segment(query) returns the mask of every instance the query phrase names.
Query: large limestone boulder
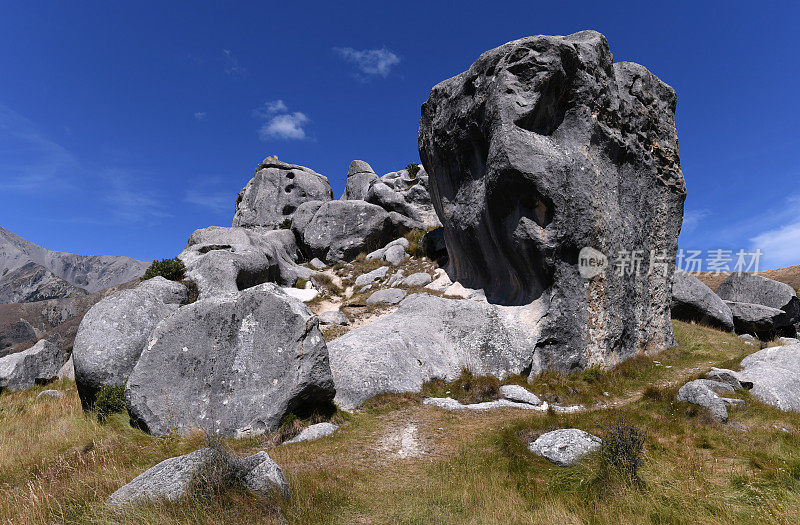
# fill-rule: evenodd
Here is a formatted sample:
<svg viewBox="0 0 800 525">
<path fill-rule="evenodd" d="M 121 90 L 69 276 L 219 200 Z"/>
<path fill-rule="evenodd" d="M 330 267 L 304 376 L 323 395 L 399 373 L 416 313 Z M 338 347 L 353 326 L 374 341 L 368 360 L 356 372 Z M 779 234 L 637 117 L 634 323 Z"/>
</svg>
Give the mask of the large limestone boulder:
<svg viewBox="0 0 800 525">
<path fill-rule="evenodd" d="M 212 297 L 187 305 L 158 324 L 127 382 L 126 401 L 133 423 L 155 435 L 165 435 L 174 432 L 185 435 L 195 429 L 227 436 L 237 436 L 274 430 L 288 411 L 300 415 L 322 407 L 328 407 L 334 394 L 327 349 L 316 318 L 305 305 L 287 295 L 276 285 L 267 283 L 233 294 Z"/>
<path fill-rule="evenodd" d="M 290 164 L 280 161 L 275 157 L 268 157 L 257 167 L 255 175 L 241 191 L 237 198 L 232 226 L 279 228 L 290 220 L 295 210 L 304 202 L 313 200 L 328 201 L 333 198 L 332 190 L 326 177 L 306 167 Z"/>
<path fill-rule="evenodd" d="M 150 336 L 158 323 L 164 318 L 173 314 L 188 300 L 186 288 L 180 283 L 169 281 L 160 276 L 143 282 L 135 288 L 121 291 L 100 301 L 89 310 L 81 322 L 74 343 L 72 356 L 76 383 L 81 401 L 86 410 L 93 406 L 97 393 L 103 385 L 124 385 L 143 351 L 150 341 Z"/>
<path fill-rule="evenodd" d="M 369 202 L 379 205 L 388 211 L 397 213 L 410 218 L 420 224 L 420 229 L 440 228 L 441 224 L 433 206 L 428 188 L 429 178 L 424 168 L 418 165 L 412 165 L 410 172 L 408 168 L 394 172 L 390 172 L 371 184 L 364 199 Z"/>
<path fill-rule="evenodd" d="M 299 251 L 294 234 L 289 230 L 270 230 L 263 228 L 224 227 L 212 226 L 204 229 L 197 230 L 191 235 L 185 248 L 178 257 L 183 261 L 187 268 L 186 276 L 197 284 L 201 298 L 214 295 L 234 292 L 266 282 L 274 282 L 286 286 L 293 286 L 298 277 L 308 279 L 312 273 L 310 269 L 298 265 Z"/>
<path fill-rule="evenodd" d="M 736 332 L 740 334 L 755 334 L 759 339 L 767 341 L 772 339 L 779 335 L 793 336 L 796 328 L 791 324 L 788 314 L 782 310 L 758 304 L 724 301 L 731 310 Z"/>
<path fill-rule="evenodd" d="M 757 304 L 785 311 L 791 323 L 800 322 L 800 300 L 791 286 L 759 275 L 738 272 L 732 274 L 723 281 L 717 289 L 717 293 L 723 300 L 736 302 Z"/>
<path fill-rule="evenodd" d="M 573 428 L 555 430 L 545 433 L 529 444 L 529 450 L 533 453 L 545 458 L 559 466 L 564 467 L 574 466 L 586 456 L 600 449 L 603 441 L 598 437 L 579 429 Z"/>
<path fill-rule="evenodd" d="M 671 310 L 672 318 L 690 322 L 692 321 L 704 323 L 731 332 L 734 328 L 733 317 L 729 306 L 707 286 L 688 272 L 676 271 L 674 275 Z"/>
<path fill-rule="evenodd" d="M 29 349 L 0 358 L 0 391 L 6 390 L 15 391 L 24 390 L 33 386 L 38 382 L 46 382 L 55 378 L 67 359 L 67 352 L 61 349 L 58 344 L 45 340 L 41 340 Z"/>
<path fill-rule="evenodd" d="M 340 200 L 366 200 L 370 186 L 380 178 L 377 175 L 369 164 L 362 160 L 353 160 L 350 165 L 348 170 L 345 190 Z"/>
<path fill-rule="evenodd" d="M 686 191 L 678 155 L 678 139 L 674 124 L 676 92 L 638 63 L 614 62 L 605 37 L 591 30 L 567 36 L 536 36 L 517 40 L 483 53 L 468 70 L 435 86 L 423 106 L 419 134 L 419 152 L 428 175 L 433 204 L 443 225 L 449 259 L 447 271 L 451 279 L 469 288 L 483 288 L 489 301 L 517 306 L 545 296 L 550 306 L 535 352 L 544 367 L 568 372 L 595 363 L 611 365 L 640 353 L 665 349 L 674 343 L 670 319 L 671 283 Z M 592 248 L 609 258 L 610 268 L 591 278 L 583 278 L 579 271 L 581 249 Z M 642 259 L 638 273 L 633 263 L 633 251 Z M 650 267 L 651 250 L 657 264 Z"/>
<path fill-rule="evenodd" d="M 752 383 L 751 394 L 762 402 L 784 411 L 800 411 L 800 344 L 768 348 L 752 354 L 743 359 L 741 363 L 742 370 L 735 375 L 743 383 Z"/>
<path fill-rule="evenodd" d="M 382 247 L 396 237 L 397 228 L 391 219 L 389 213 L 379 206 L 356 200 L 323 202 L 307 202 L 299 207 L 292 222 L 292 229 L 296 234 L 302 249 L 308 258 L 316 257 L 330 264 L 353 259 L 361 253 L 368 253 Z"/>
<path fill-rule="evenodd" d="M 536 325 L 543 312 L 538 303 L 523 307 L 504 307 L 475 301 L 449 299 L 421 293 L 411 295 L 402 301 L 395 312 L 337 338 L 329 343 L 330 362 L 336 389 L 336 404 L 347 410 L 351 410 L 370 398 L 381 393 L 419 392 L 424 383 L 438 377 L 453 382 L 465 368 L 477 375 L 493 375 L 502 379 L 511 374 L 527 373 L 532 367 L 533 351 L 537 336 Z"/>
</svg>

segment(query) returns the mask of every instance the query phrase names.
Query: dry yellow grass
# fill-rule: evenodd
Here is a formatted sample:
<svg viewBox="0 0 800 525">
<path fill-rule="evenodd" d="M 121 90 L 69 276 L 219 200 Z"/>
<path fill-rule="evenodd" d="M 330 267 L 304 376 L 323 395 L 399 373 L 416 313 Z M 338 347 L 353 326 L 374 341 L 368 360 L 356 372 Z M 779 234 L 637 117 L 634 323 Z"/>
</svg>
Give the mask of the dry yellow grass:
<svg viewBox="0 0 800 525">
<path fill-rule="evenodd" d="M 74 385 L 65 382 L 55 385 L 67 394 L 61 399 L 34 399 L 41 386 L 26 392 L 0 395 L 0 523 L 279 523 L 282 517 L 290 523 L 512 523 L 798 523 L 800 513 L 800 415 L 772 410 L 745 394 L 746 407 L 732 410 L 729 425 L 711 423 L 700 410 L 673 401 L 678 385 L 714 366 L 731 366 L 753 349 L 733 336 L 695 325 L 675 323 L 679 347 L 654 358 L 637 360 L 623 369 L 561 378 L 546 376 L 533 385 L 534 392 L 559 396 L 565 402 L 585 401 L 593 410 L 575 414 L 530 413 L 511 409 L 487 413 L 452 413 L 419 404 L 419 395 L 383 396 L 353 415 L 335 435 L 318 441 L 273 447 L 268 436 L 227 443 L 242 455 L 264 448 L 283 467 L 293 494 L 289 501 L 272 501 L 233 489 L 212 501 L 194 496 L 172 504 L 154 504 L 122 511 L 107 509 L 102 502 L 117 488 L 157 462 L 202 446 L 202 437 L 157 439 L 130 428 L 122 414 L 103 426 L 81 412 Z M 551 429 L 574 426 L 593 432 L 621 415 L 648 431 L 641 487 L 635 489 L 605 474 L 596 457 L 574 468 L 562 469 L 528 452 L 525 439 Z"/>
</svg>

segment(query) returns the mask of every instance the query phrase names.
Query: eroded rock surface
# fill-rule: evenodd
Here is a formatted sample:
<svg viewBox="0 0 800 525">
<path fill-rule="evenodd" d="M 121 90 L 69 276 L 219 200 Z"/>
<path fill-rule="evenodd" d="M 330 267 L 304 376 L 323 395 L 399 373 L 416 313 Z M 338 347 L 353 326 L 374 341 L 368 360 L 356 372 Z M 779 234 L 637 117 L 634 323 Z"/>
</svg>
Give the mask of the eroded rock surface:
<svg viewBox="0 0 800 525">
<path fill-rule="evenodd" d="M 41 340 L 29 349 L 0 358 L 0 391 L 4 390 L 15 391 L 24 390 L 33 386 L 38 382 L 45 382 L 55 378 L 67 359 L 67 353 L 56 344 L 46 340 Z"/>
<path fill-rule="evenodd" d="M 598 450 L 602 444 L 602 440 L 598 437 L 579 429 L 561 429 L 545 433 L 529 444 L 529 450 L 535 454 L 545 458 L 559 466 L 566 467 L 574 465 L 586 456 Z"/>
<path fill-rule="evenodd" d="M 678 139 L 674 124 L 676 92 L 639 64 L 614 62 L 605 38 L 597 32 L 585 31 L 564 37 L 536 36 L 514 41 L 482 54 L 470 69 L 435 86 L 423 107 L 419 135 L 420 156 L 428 174 L 433 205 L 443 225 L 449 259 L 447 270 L 450 278 L 468 288 L 484 289 L 490 302 L 519 305 L 544 297 L 550 306 L 536 348 L 536 368 L 569 371 L 595 363 L 613 365 L 641 352 L 658 351 L 674 345 L 670 318 L 671 282 L 686 190 L 678 156 Z M 579 274 L 579 251 L 585 247 L 595 248 L 610 258 L 620 258 L 625 269 L 625 254 L 640 253 L 645 257 L 639 271 L 614 272 L 614 267 L 588 281 Z M 657 262 L 649 272 L 651 249 Z"/>
<path fill-rule="evenodd" d="M 673 292 L 671 310 L 672 317 L 679 320 L 701 322 L 729 332 L 734 329 L 734 322 L 730 307 L 716 294 L 707 286 L 694 276 L 686 272 L 676 271 L 674 275 Z"/>
</svg>

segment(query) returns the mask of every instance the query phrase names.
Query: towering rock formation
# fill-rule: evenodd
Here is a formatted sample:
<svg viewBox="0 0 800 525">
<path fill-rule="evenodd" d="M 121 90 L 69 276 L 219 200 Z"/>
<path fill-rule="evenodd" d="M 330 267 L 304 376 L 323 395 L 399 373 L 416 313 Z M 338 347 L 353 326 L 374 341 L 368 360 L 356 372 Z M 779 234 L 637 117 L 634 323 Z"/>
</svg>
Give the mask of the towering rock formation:
<svg viewBox="0 0 800 525">
<path fill-rule="evenodd" d="M 678 138 L 674 125 L 675 91 L 639 64 L 614 62 L 605 37 L 591 30 L 567 36 L 535 36 L 514 41 L 482 54 L 468 70 L 435 86 L 423 106 L 419 135 L 420 155 L 429 177 L 433 203 L 443 225 L 449 260 L 447 271 L 451 278 L 473 288 L 484 288 L 490 301 L 514 306 L 543 300 L 548 306 L 532 361 L 532 370 L 553 369 L 568 371 L 595 363 L 611 365 L 643 351 L 659 350 L 674 344 L 669 314 L 672 275 L 686 192 L 678 155 Z M 584 247 L 596 250 L 609 259 L 610 267 L 587 279 L 580 274 L 579 255 Z"/>
</svg>

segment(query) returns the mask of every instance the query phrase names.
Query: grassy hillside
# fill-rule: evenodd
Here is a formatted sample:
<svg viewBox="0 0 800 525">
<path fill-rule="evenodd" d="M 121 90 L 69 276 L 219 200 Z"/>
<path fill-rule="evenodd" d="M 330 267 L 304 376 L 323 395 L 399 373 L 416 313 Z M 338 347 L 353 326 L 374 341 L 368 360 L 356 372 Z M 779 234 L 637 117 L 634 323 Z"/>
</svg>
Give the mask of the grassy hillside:
<svg viewBox="0 0 800 525">
<path fill-rule="evenodd" d="M 417 395 L 382 396 L 351 416 L 334 436 L 317 441 L 275 447 L 271 436 L 229 442 L 239 454 L 264 449 L 282 466 L 292 489 L 290 501 L 268 500 L 231 488 L 210 497 L 197 494 L 182 501 L 115 511 L 102 503 L 116 489 L 160 460 L 198 448 L 203 437 L 157 439 L 131 429 L 122 413 L 103 425 L 82 414 L 74 384 L 63 382 L 55 385 L 67 394 L 61 399 L 35 399 L 42 386 L 26 392 L 0 394 L 0 522 L 22 523 L 281 523 L 283 515 L 289 523 L 705 523 L 797 523 L 800 519 L 800 414 L 784 413 L 760 404 L 745 392 L 746 408 L 731 409 L 729 424 L 714 423 L 698 408 L 674 402 L 676 388 L 714 366 L 730 367 L 758 347 L 745 346 L 736 336 L 676 321 L 675 326 L 679 346 L 652 359 L 638 358 L 608 373 L 594 370 L 565 378 L 547 374 L 531 387 L 534 392 L 563 404 L 584 403 L 590 410 L 574 414 L 534 413 L 513 409 L 483 413 L 453 413 L 420 404 Z M 640 484 L 629 485 L 605 468 L 597 456 L 574 468 L 560 468 L 528 452 L 525 441 L 551 429 L 574 426 L 594 433 L 620 416 L 648 431 Z M 455 387 L 435 383 L 427 388 L 433 393 Z"/>
</svg>

